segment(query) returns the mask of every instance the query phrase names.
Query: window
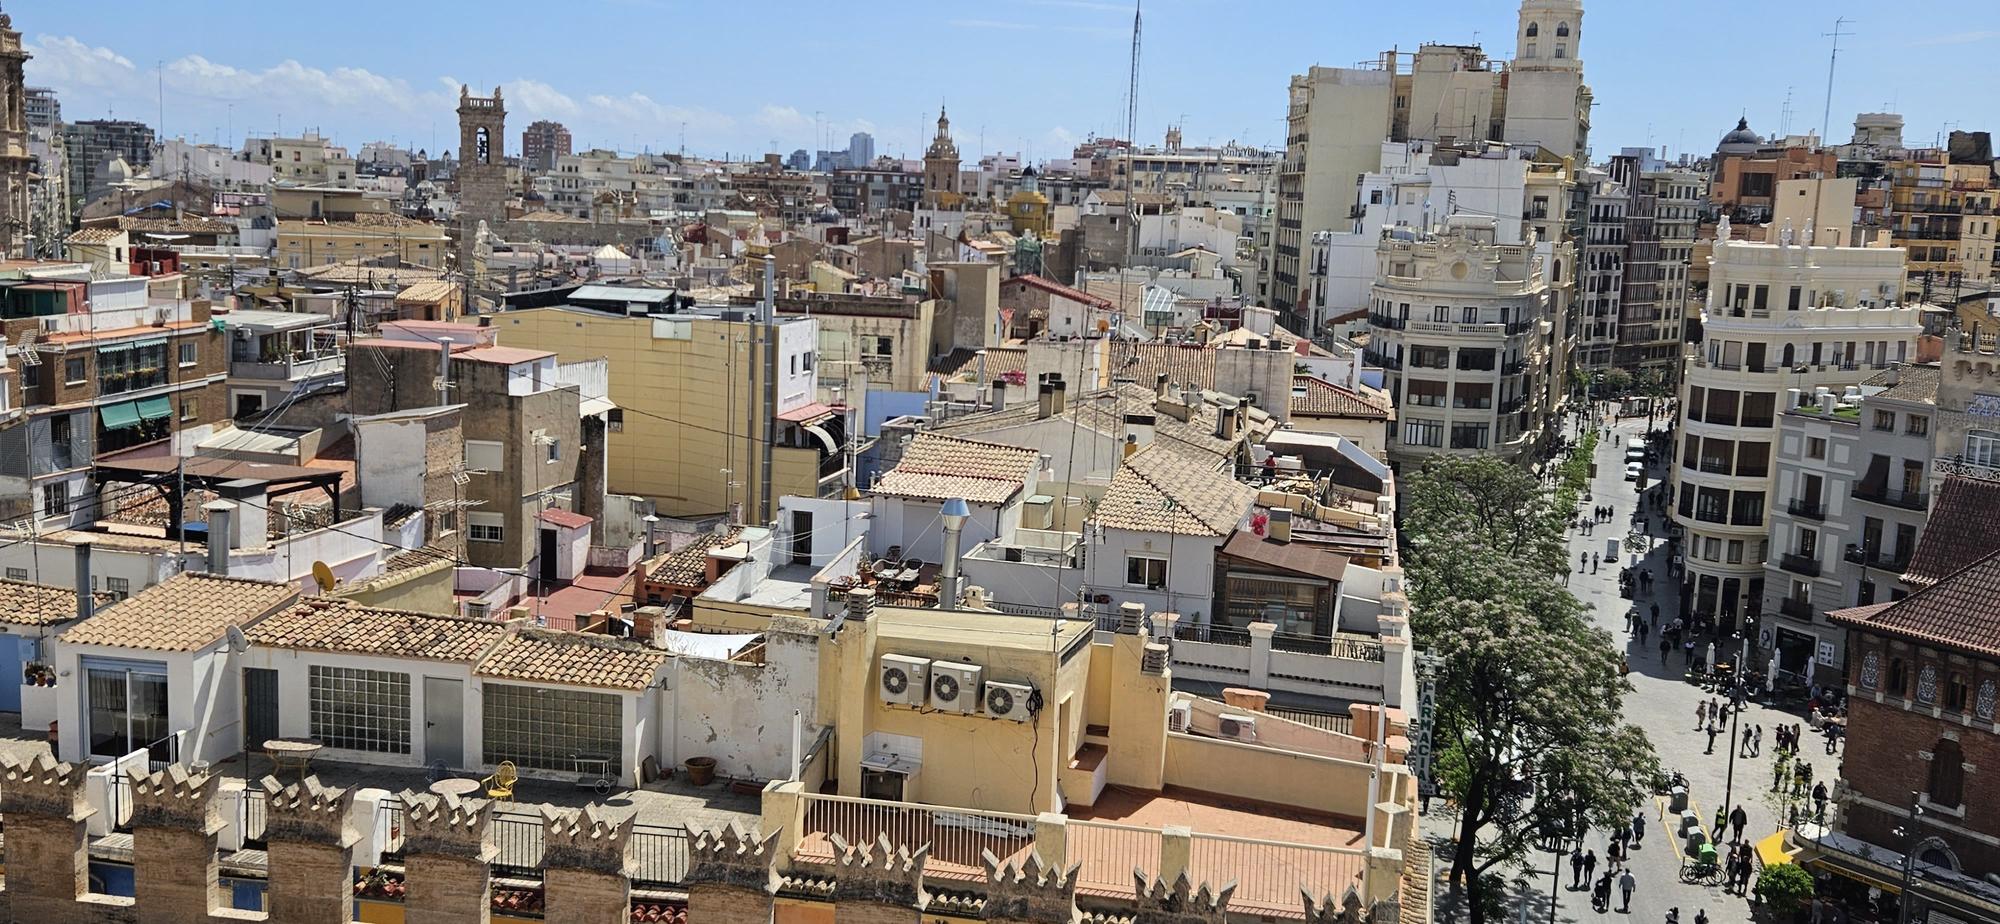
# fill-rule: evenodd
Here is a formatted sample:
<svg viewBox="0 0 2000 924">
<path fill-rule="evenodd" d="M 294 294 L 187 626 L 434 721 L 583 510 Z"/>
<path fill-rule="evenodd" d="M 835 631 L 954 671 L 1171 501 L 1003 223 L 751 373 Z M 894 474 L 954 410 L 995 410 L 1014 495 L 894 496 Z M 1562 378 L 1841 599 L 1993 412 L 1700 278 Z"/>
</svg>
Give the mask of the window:
<svg viewBox="0 0 2000 924">
<path fill-rule="evenodd" d="M 1965 675 L 1958 672 L 1952 672 L 1946 682 L 1944 704 L 1947 709 L 1960 712 L 1964 711 L 1968 700 L 1969 687 Z"/>
<path fill-rule="evenodd" d="M 504 516 L 498 513 L 484 512 L 467 512 L 467 534 L 470 541 L 499 542 L 503 541 L 504 525 Z"/>
<path fill-rule="evenodd" d="M 198 407 L 198 398 L 187 398 L 180 401 L 180 421 L 193 421 L 199 416 Z"/>
<path fill-rule="evenodd" d="M 21 368 L 21 377 L 23 389 L 32 389 L 39 386 L 41 378 L 41 368 L 39 364 L 29 365 L 24 364 Z"/>
<path fill-rule="evenodd" d="M 130 595 L 130 579 L 115 577 L 106 577 L 106 590 L 118 600 L 127 599 Z"/>
<path fill-rule="evenodd" d="M 1526 35 L 1531 38 L 1535 37 L 1539 35 L 1539 24 L 1534 22 L 1530 22 L 1527 28 Z"/>
<path fill-rule="evenodd" d="M 182 367 L 194 366 L 198 361 L 198 344 L 194 342 L 185 342 L 178 345 L 178 364 Z"/>
<path fill-rule="evenodd" d="M 29 570 L 24 568 L 9 567 L 5 569 L 6 579 L 11 581 L 22 582 L 28 581 L 30 576 Z"/>
<path fill-rule="evenodd" d="M 1410 420 L 1405 422 L 1404 444 L 1414 446 L 1437 447 L 1442 445 L 1443 426 L 1437 421 Z"/>
<path fill-rule="evenodd" d="M 1928 417 L 1911 414 L 1906 419 L 1906 434 L 1913 436 L 1924 436 L 1928 434 Z"/>
<path fill-rule="evenodd" d="M 1896 415 L 1893 411 L 1877 410 L 1873 416 L 1873 428 L 1878 431 L 1894 432 Z"/>
<path fill-rule="evenodd" d="M 624 408 L 610 408 L 606 416 L 608 432 L 622 432 L 624 425 Z"/>
<path fill-rule="evenodd" d="M 43 486 L 43 516 L 49 516 L 69 513 L 69 484 L 65 482 L 57 482 Z"/>
<path fill-rule="evenodd" d="M 1126 580 L 1127 586 L 1136 586 L 1154 590 L 1164 589 L 1168 563 L 1166 559 L 1147 556 L 1128 555 Z"/>
<path fill-rule="evenodd" d="M 488 765 L 511 759 L 519 767 L 574 773 L 576 759 L 610 760 L 615 767 L 623 750 L 623 721 L 620 695 L 558 688 L 485 683 L 482 715 L 483 757 Z"/>
<path fill-rule="evenodd" d="M 1826 456 L 1826 439 L 1819 437 L 1806 437 L 1805 454 L 1808 459 L 1824 460 Z"/>
<path fill-rule="evenodd" d="M 1732 540 L 1727 541 L 1726 562 L 1733 564 L 1741 563 L 1744 549 L 1744 545 L 1742 540 Z"/>
<path fill-rule="evenodd" d="M 83 383 L 86 379 L 87 372 L 85 359 L 81 357 L 67 358 L 64 363 L 64 384 L 69 385 L 75 385 Z"/>
<path fill-rule="evenodd" d="M 489 472 L 496 472 L 504 469 L 504 445 L 497 441 L 475 440 L 468 439 L 464 441 L 465 455 L 465 467 L 469 470 Z"/>
<path fill-rule="evenodd" d="M 560 462 L 561 458 L 561 443 L 559 439 L 551 439 L 546 446 L 546 461 L 550 463 Z"/>
<path fill-rule="evenodd" d="M 1967 432 L 1965 444 L 1965 461 L 1973 464 L 1991 466 L 2000 466 L 2000 431 L 1974 429 Z M 35 367 L 23 367 L 31 369 Z"/>
<path fill-rule="evenodd" d="M 1890 661 L 1887 679 L 1887 689 L 1891 692 L 1901 695 L 1907 694 L 1908 666 L 1904 659 L 1897 657 L 1892 657 Z"/>
<path fill-rule="evenodd" d="M 1962 803 L 1964 763 L 1961 746 L 1958 741 L 1950 738 L 1940 738 L 1932 749 L 1932 754 L 1927 797 L 1930 802 L 1943 807 L 1956 808 Z"/>
<path fill-rule="evenodd" d="M 411 696 L 409 675 L 382 671 L 312 665 L 309 671 L 309 724 L 311 737 L 331 748 L 399 754 L 411 753 Z"/>
</svg>

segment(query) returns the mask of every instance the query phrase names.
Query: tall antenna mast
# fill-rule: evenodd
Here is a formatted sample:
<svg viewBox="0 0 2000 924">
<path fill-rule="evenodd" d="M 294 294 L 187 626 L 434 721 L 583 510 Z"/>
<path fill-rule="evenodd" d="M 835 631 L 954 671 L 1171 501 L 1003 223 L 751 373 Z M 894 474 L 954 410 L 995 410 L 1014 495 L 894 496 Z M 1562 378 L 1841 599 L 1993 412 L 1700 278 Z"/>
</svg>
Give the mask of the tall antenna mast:
<svg viewBox="0 0 2000 924">
<path fill-rule="evenodd" d="M 1823 148 L 1827 143 L 1830 129 L 1831 96 L 1833 91 L 1835 70 L 1837 62 L 1839 39 L 1844 36 L 1850 36 L 1854 33 L 1843 31 L 1843 26 L 1850 22 L 1843 17 L 1836 19 L 1834 31 L 1823 34 L 1833 39 L 1829 60 L 1829 70 L 1822 130 L 1820 142 Z"/>
<path fill-rule="evenodd" d="M 1780 137 L 1789 136 L 1789 126 L 1794 110 L 1792 105 L 1793 93 L 1794 88 L 1788 86 L 1787 93 L 1781 111 L 1781 122 L 1779 132 Z"/>
<path fill-rule="evenodd" d="M 1142 22 L 1140 0 L 1135 0 L 1135 8 L 1127 100 L 1126 163 L 1126 201 L 1128 248 L 1127 264 L 1137 255 L 1140 240 L 1137 219 L 1136 197 L 1138 188 L 1134 171 L 1133 155 L 1136 145 L 1137 89 L 1140 67 Z"/>
</svg>

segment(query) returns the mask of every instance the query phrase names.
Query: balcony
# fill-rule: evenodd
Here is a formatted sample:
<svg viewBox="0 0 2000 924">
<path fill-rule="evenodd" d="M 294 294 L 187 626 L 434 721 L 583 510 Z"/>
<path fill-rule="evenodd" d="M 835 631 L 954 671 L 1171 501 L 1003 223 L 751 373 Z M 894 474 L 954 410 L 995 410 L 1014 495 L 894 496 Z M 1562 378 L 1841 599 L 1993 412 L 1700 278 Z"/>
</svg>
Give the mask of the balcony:
<svg viewBox="0 0 2000 924">
<path fill-rule="evenodd" d="M 1815 577 L 1819 576 L 1821 572 L 1821 565 L 1816 557 L 1794 553 L 1786 553 L 1780 556 L 1779 564 L 1782 569 L 1804 576 Z"/>
<path fill-rule="evenodd" d="M 1401 330 L 1406 327 L 1407 321 L 1388 315 L 1370 313 L 1368 322 L 1371 326 L 1397 330 Z"/>
<path fill-rule="evenodd" d="M 344 369 L 344 356 L 339 353 L 315 356 L 288 356 L 269 361 L 233 360 L 230 365 L 230 374 L 236 377 L 285 381 L 297 381 L 341 373 Z"/>
<path fill-rule="evenodd" d="M 1788 512 L 1794 516 L 1823 521 L 1826 519 L 1826 510 L 1824 505 L 1818 501 L 1795 498 L 1788 503 Z"/>
<path fill-rule="evenodd" d="M 1522 374 L 1526 371 L 1527 365 L 1524 361 L 1517 360 L 1503 364 L 1502 371 L 1502 375 L 1509 376 L 1513 376 Z"/>
<path fill-rule="evenodd" d="M 1900 550 L 1895 553 L 1885 555 L 1865 548 L 1859 545 L 1848 544 L 1843 554 L 1843 559 L 1850 563 L 1900 574 L 1908 568 L 1910 552 Z"/>
<path fill-rule="evenodd" d="M 1884 485 L 1869 485 L 1862 483 L 1853 487 L 1852 494 L 1855 498 L 1889 506 L 1918 511 L 1926 511 L 1928 504 L 1928 494 L 1924 492 L 1890 488 Z"/>
<path fill-rule="evenodd" d="M 1933 463 L 1933 473 L 1939 476 L 1957 476 L 1989 480 L 2000 480 L 2000 460 L 1970 459 L 1962 454 L 1937 458 Z"/>
<path fill-rule="evenodd" d="M 1813 607 L 1809 601 L 1789 597 L 1785 597 L 1780 600 L 1779 610 L 1782 615 L 1809 622 L 1813 619 Z"/>
</svg>

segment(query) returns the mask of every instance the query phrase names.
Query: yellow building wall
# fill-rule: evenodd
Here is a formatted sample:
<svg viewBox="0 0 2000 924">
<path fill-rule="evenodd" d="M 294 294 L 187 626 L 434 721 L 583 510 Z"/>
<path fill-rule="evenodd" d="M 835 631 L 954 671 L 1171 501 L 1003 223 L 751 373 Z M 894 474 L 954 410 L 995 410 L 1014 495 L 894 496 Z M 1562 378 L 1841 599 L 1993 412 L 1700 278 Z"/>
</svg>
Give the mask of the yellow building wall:
<svg viewBox="0 0 2000 924">
<path fill-rule="evenodd" d="M 1172 734 L 1166 740 L 1166 784 L 1205 792 L 1362 818 L 1372 768 L 1369 764 L 1277 750 L 1218 739 Z"/>
<path fill-rule="evenodd" d="M 696 319 L 689 339 L 655 339 L 651 318 L 620 318 L 584 311 L 548 308 L 508 312 L 494 319 L 502 345 L 554 351 L 563 363 L 605 358 L 609 363 L 609 398 L 625 411 L 622 431 L 607 433 L 608 490 L 652 498 L 662 516 L 684 517 L 728 513 L 731 503 L 742 503 L 753 518 L 760 504 L 762 439 L 765 432 L 760 334 L 755 324 Z M 776 494 L 816 494 L 818 453 L 810 449 L 774 449 L 773 490 Z"/>
<path fill-rule="evenodd" d="M 431 227 L 373 228 L 321 225 L 289 226 L 281 222 L 277 237 L 277 261 L 280 266 L 305 268 L 368 257 L 397 255 L 406 263 L 424 266 L 440 266 L 449 240 L 442 229 Z"/>
</svg>

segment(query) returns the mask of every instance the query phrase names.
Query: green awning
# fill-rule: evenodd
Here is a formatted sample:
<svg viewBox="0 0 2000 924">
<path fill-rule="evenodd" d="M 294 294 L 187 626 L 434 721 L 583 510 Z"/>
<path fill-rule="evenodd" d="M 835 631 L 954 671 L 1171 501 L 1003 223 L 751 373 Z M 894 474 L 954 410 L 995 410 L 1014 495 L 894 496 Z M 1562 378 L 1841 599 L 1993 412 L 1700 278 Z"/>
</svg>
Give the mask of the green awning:
<svg viewBox="0 0 2000 924">
<path fill-rule="evenodd" d="M 120 352 L 130 350 L 134 344 L 128 341 L 128 342 L 105 344 L 98 347 L 97 352 L 101 354 Z"/>
<path fill-rule="evenodd" d="M 99 408 L 101 422 L 107 430 L 115 430 L 138 425 L 140 418 L 137 402 L 122 402 L 116 404 L 104 405 Z"/>
<path fill-rule="evenodd" d="M 154 420 L 166 418 L 172 416 L 172 406 L 169 398 L 165 396 L 145 398 L 137 402 L 138 408 L 138 416 L 145 420 Z"/>
</svg>

